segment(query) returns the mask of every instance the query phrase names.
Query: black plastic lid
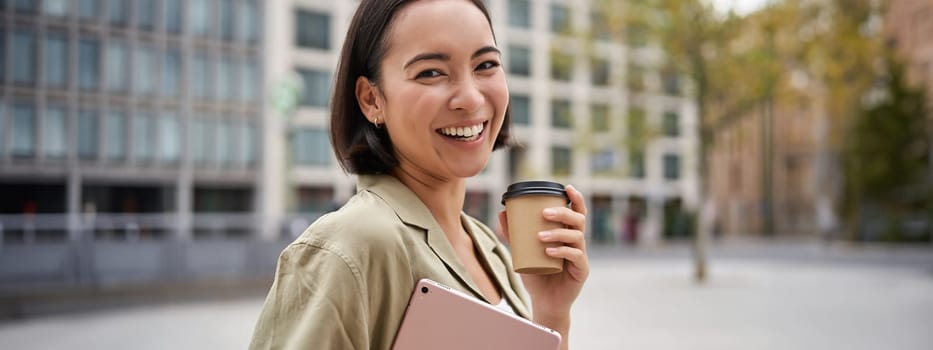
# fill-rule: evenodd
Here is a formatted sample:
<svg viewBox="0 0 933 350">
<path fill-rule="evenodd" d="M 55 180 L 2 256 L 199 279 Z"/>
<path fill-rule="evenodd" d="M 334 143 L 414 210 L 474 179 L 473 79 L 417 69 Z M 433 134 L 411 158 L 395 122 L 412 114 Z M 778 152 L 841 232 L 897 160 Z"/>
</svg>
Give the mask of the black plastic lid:
<svg viewBox="0 0 933 350">
<path fill-rule="evenodd" d="M 562 197 L 566 199 L 568 204 L 570 201 L 566 193 L 564 185 L 560 183 L 548 181 L 525 181 L 511 184 L 503 195 L 501 202 L 504 206 L 506 200 L 515 197 L 530 195 L 542 195 Z"/>
</svg>

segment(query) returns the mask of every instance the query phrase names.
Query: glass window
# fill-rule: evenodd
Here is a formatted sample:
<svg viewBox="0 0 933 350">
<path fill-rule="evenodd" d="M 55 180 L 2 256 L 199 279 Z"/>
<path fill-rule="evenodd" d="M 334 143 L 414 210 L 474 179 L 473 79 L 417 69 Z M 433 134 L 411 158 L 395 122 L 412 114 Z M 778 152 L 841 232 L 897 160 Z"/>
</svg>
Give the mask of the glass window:
<svg viewBox="0 0 933 350">
<path fill-rule="evenodd" d="M 218 69 L 220 71 L 216 74 L 217 82 L 216 90 L 219 92 L 219 97 L 224 100 L 231 100 L 235 97 L 233 92 L 235 87 L 234 84 L 236 80 L 236 70 L 232 61 L 228 55 L 224 55 L 224 57 L 220 60 Z"/>
<path fill-rule="evenodd" d="M 605 149 L 600 151 L 593 153 L 591 159 L 591 167 L 592 173 L 597 174 L 606 174 L 611 172 L 615 167 L 615 152 L 610 149 Z"/>
<path fill-rule="evenodd" d="M 79 79 L 78 84 L 81 89 L 95 89 L 99 87 L 100 67 L 100 42 L 96 39 L 81 39 L 79 45 L 78 70 Z"/>
<path fill-rule="evenodd" d="M 43 13 L 47 15 L 54 16 L 66 16 L 68 13 L 68 6 L 70 2 L 69 0 L 44 0 L 43 3 Z M 34 2 L 33 0 L 28 2 Z"/>
<path fill-rule="evenodd" d="M 670 68 L 662 70 L 662 78 L 663 86 L 665 94 L 670 95 L 678 96 L 680 93 L 680 85 L 679 76 L 675 69 Z"/>
<path fill-rule="evenodd" d="M 508 53 L 509 60 L 508 65 L 508 71 L 510 74 L 522 76 L 531 76 L 531 50 L 527 47 L 525 47 L 510 45 Z"/>
<path fill-rule="evenodd" d="M 529 96 L 519 95 L 511 95 L 510 100 L 512 123 L 523 125 L 529 125 L 531 120 L 531 104 Z"/>
<path fill-rule="evenodd" d="M 667 180 L 676 180 L 680 178 L 680 159 L 678 155 L 674 154 L 665 154 L 663 157 L 663 166 L 664 178 Z"/>
<path fill-rule="evenodd" d="M 238 3 L 240 8 L 237 12 L 239 16 L 237 23 L 237 25 L 240 29 L 239 37 L 245 41 L 254 42 L 258 41 L 261 16 L 260 10 L 253 0 Z"/>
<path fill-rule="evenodd" d="M 199 53 L 201 54 L 196 54 L 193 60 L 192 71 L 190 75 L 191 79 L 190 85 L 193 87 L 193 92 L 195 97 L 205 99 L 209 97 L 210 91 L 209 68 L 210 70 L 209 59 L 205 53 Z"/>
<path fill-rule="evenodd" d="M 197 164 L 205 164 L 208 162 L 211 145 L 213 141 L 213 124 L 203 117 L 194 120 L 192 124 L 192 134 L 189 139 L 193 147 L 193 161 Z"/>
<path fill-rule="evenodd" d="M 179 127 L 178 120 L 173 113 L 166 113 L 159 120 L 159 126 L 158 130 L 159 138 L 159 160 L 165 162 L 174 162 L 178 160 L 180 148 L 180 140 L 179 136 L 180 132 Z"/>
<path fill-rule="evenodd" d="M 570 30 L 570 11 L 565 5 L 554 3 L 550 4 L 550 25 L 551 31 L 555 33 L 559 33 L 566 32 Z"/>
<path fill-rule="evenodd" d="M 257 152 L 257 142 L 256 138 L 257 132 L 256 126 L 254 122 L 246 121 L 241 126 L 241 131 L 240 135 L 241 139 L 240 145 L 241 145 L 240 153 L 243 158 L 242 164 L 251 165 L 255 163 Z"/>
<path fill-rule="evenodd" d="M 591 34 L 594 38 L 603 40 L 607 40 L 611 39 L 611 35 L 612 31 L 606 14 L 598 12 L 592 12 L 591 15 Z"/>
<path fill-rule="evenodd" d="M 171 33 L 180 33 L 182 29 L 182 23 L 183 13 L 182 0 L 165 0 L 165 13 L 166 29 Z"/>
<path fill-rule="evenodd" d="M 177 48 L 169 48 L 165 50 L 164 60 L 162 84 L 162 91 L 165 96 L 178 96 L 180 88 L 179 86 L 181 73 L 181 56 Z"/>
<path fill-rule="evenodd" d="M 551 169 L 552 175 L 559 176 L 570 176 L 572 165 L 572 153 L 570 147 L 560 146 L 553 146 L 551 149 Z"/>
<path fill-rule="evenodd" d="M 13 31 L 12 42 L 13 46 L 12 55 L 12 66 L 16 68 L 12 70 L 12 78 L 14 83 L 27 84 L 32 84 L 35 82 L 36 70 L 36 47 L 35 34 L 30 30 L 21 29 Z"/>
<path fill-rule="evenodd" d="M 239 79 L 241 98 L 244 101 L 254 102 L 258 100 L 258 85 L 260 85 L 256 60 L 250 59 L 241 62 L 240 69 L 240 79 Z"/>
<path fill-rule="evenodd" d="M 679 127 L 679 114 L 675 112 L 665 112 L 663 116 L 663 131 L 665 136 L 674 137 L 678 137 L 680 132 Z"/>
<path fill-rule="evenodd" d="M 94 159 L 97 157 L 98 149 L 98 116 L 97 112 L 89 111 L 80 111 L 78 117 L 78 154 L 81 159 Z"/>
<path fill-rule="evenodd" d="M 308 69 L 299 69 L 298 71 L 304 82 L 304 93 L 301 100 L 301 104 L 305 106 L 322 107 L 327 108 L 330 95 L 330 73 L 318 70 Z"/>
<path fill-rule="evenodd" d="M 135 48 L 134 58 L 135 56 L 135 67 L 139 67 L 139 69 L 134 69 L 135 74 L 134 81 L 134 89 L 136 93 L 144 95 L 150 95 L 154 93 L 156 89 L 156 81 L 157 63 L 155 50 L 148 44 L 141 44 Z"/>
<path fill-rule="evenodd" d="M 332 152 L 327 132 L 323 129 L 313 128 L 303 128 L 295 131 L 292 147 L 293 160 L 296 164 L 310 166 L 321 166 L 330 165 L 332 158 Z"/>
<path fill-rule="evenodd" d="M 610 82 L 611 74 L 610 69 L 610 65 L 608 60 L 600 58 L 594 58 L 591 62 L 591 81 L 593 85 L 600 86 L 608 86 Z"/>
<path fill-rule="evenodd" d="M 189 26 L 194 34 L 202 36 L 207 36 L 210 32 L 210 16 L 208 0 L 191 0 L 189 10 Z"/>
<path fill-rule="evenodd" d="M 645 177 L 645 164 L 644 153 L 641 151 L 634 151 L 630 153 L 629 164 L 629 175 L 634 178 L 640 179 Z"/>
<path fill-rule="evenodd" d="M 230 142 L 230 134 L 227 127 L 228 123 L 222 120 L 217 120 L 215 123 L 215 135 L 214 144 L 215 156 L 214 163 L 224 166 L 228 164 L 227 160 L 230 158 L 231 150 L 227 147 Z"/>
<path fill-rule="evenodd" d="M 326 14 L 304 10 L 298 10 L 296 13 L 295 30 L 296 28 L 296 45 L 300 47 L 320 49 L 326 50 L 330 48 L 330 16 Z"/>
<path fill-rule="evenodd" d="M 154 153 L 156 148 L 156 136 L 157 128 L 156 121 L 151 112 L 138 112 L 133 122 L 132 133 L 132 139 L 134 143 L 133 148 L 133 155 L 136 160 L 143 163 L 152 161 L 154 157 Z"/>
<path fill-rule="evenodd" d="M 79 18 L 84 19 L 91 19 L 89 20 L 97 19 L 101 10 L 100 7 L 100 0 L 78 0 L 78 12 Z"/>
<path fill-rule="evenodd" d="M 626 83 L 629 90 L 635 92 L 640 92 L 645 90 L 644 76 L 645 74 L 644 68 L 638 65 L 634 64 L 630 64 L 628 68 Z"/>
<path fill-rule="evenodd" d="M 646 25 L 642 24 L 634 24 L 625 27 L 625 33 L 626 41 L 630 46 L 635 47 L 641 47 L 645 46 L 648 42 L 649 34 L 649 29 Z"/>
<path fill-rule="evenodd" d="M 572 79 L 574 61 L 572 55 L 559 52 L 552 52 L 551 57 L 551 76 L 553 80 L 568 81 Z"/>
<path fill-rule="evenodd" d="M 64 158 L 66 154 L 67 128 L 66 110 L 61 107 L 55 106 L 46 108 L 43 116 L 42 129 L 42 135 L 43 151 L 46 157 L 51 158 Z"/>
<path fill-rule="evenodd" d="M 126 142 L 126 117 L 124 113 L 120 112 L 109 112 L 104 123 L 104 156 L 109 160 L 121 160 L 125 158 Z"/>
<path fill-rule="evenodd" d="M 591 127 L 594 132 L 604 132 L 609 131 L 610 126 L 609 123 L 609 106 L 604 104 L 593 104 L 590 109 L 591 113 Z"/>
<path fill-rule="evenodd" d="M 235 19 L 234 14 L 234 4 L 232 0 L 221 0 L 220 3 L 221 8 L 220 9 L 221 37 L 226 40 L 232 40 L 234 37 L 235 28 L 234 24 Z"/>
<path fill-rule="evenodd" d="M 572 114 L 570 101 L 562 99 L 557 99 L 551 101 L 551 126 L 558 128 L 572 128 Z"/>
<path fill-rule="evenodd" d="M 129 54 L 125 43 L 113 40 L 109 42 L 106 51 L 107 89 L 112 92 L 126 93 L 129 87 L 129 76 L 128 72 L 129 66 Z"/>
<path fill-rule="evenodd" d="M 6 78 L 6 64 L 7 60 L 6 55 L 7 50 L 6 49 L 6 45 L 7 41 L 6 36 L 6 32 L 3 27 L 0 27 L 0 83 L 5 82 Z"/>
<path fill-rule="evenodd" d="M 6 117 L 7 114 L 6 105 L 2 99 L 0 99 L 0 158 L 2 158 L 5 153 L 6 147 L 7 136 L 5 132 L 8 128 L 6 122 L 7 118 Z"/>
<path fill-rule="evenodd" d="M 522 28 L 531 28 L 531 5 L 529 0 L 509 0 L 508 5 L 508 22 L 510 26 Z"/>
<path fill-rule="evenodd" d="M 238 138 L 236 126 L 232 120 L 228 120 L 223 123 L 222 128 L 226 134 L 226 141 L 223 145 L 225 150 L 221 155 L 221 163 L 227 166 L 233 165 L 237 160 L 237 150 L 239 141 Z"/>
<path fill-rule="evenodd" d="M 155 17 L 157 12 L 156 1 L 154 0 L 137 0 L 136 7 L 136 18 L 138 27 L 142 29 L 151 29 L 155 27 Z"/>
<path fill-rule="evenodd" d="M 68 64 L 68 60 L 67 37 L 62 33 L 50 33 L 46 35 L 43 45 L 43 81 L 47 86 L 60 87 L 65 86 L 67 80 Z"/>
<path fill-rule="evenodd" d="M 108 3 L 108 18 L 110 23 L 114 25 L 126 25 L 130 17 L 129 8 L 129 0 L 113 0 Z"/>
<path fill-rule="evenodd" d="M 28 13 L 33 14 L 37 12 L 37 1 L 33 0 L 14 0 L 13 4 L 15 11 L 21 13 Z M 0 1 L 0 6 L 4 5 Z"/>
<path fill-rule="evenodd" d="M 33 156 L 36 148 L 36 125 L 35 106 L 28 104 L 14 104 L 12 114 L 13 118 L 12 139 L 11 152 L 13 156 L 25 156 L 23 157 Z"/>
</svg>

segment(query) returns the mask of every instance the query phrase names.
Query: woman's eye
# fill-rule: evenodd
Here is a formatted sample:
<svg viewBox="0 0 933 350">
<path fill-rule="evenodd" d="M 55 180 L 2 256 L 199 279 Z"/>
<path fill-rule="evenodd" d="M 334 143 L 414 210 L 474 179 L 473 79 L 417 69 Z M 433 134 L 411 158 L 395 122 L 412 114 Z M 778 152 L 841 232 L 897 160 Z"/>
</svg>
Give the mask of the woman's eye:
<svg viewBox="0 0 933 350">
<path fill-rule="evenodd" d="M 438 77 L 443 75 L 440 71 L 433 69 L 429 69 L 421 72 L 417 74 L 415 78 L 417 79 L 424 78 L 431 78 Z"/>
<path fill-rule="evenodd" d="M 482 63 L 475 69 L 480 70 L 486 70 L 495 68 L 501 65 L 498 62 L 494 61 L 487 61 Z"/>
</svg>

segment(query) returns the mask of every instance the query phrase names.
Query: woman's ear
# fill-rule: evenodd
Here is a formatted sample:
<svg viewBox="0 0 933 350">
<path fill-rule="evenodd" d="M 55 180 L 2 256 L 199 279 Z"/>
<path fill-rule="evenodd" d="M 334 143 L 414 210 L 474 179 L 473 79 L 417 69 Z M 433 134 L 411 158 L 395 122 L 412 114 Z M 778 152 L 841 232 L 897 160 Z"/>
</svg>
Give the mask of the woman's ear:
<svg viewBox="0 0 933 350">
<path fill-rule="evenodd" d="M 381 118 L 383 123 L 384 121 L 381 116 L 383 114 L 382 107 L 382 101 L 377 85 L 373 83 L 367 78 L 362 76 L 356 80 L 355 93 L 361 111 L 371 123 L 378 123 Z"/>
</svg>

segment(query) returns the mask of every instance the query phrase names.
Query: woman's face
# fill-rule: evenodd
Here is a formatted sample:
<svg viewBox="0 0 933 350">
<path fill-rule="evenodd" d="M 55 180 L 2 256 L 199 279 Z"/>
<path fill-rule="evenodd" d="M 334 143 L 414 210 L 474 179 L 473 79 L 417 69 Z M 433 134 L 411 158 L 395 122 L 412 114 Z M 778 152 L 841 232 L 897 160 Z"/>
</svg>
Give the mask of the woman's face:
<svg viewBox="0 0 933 350">
<path fill-rule="evenodd" d="M 477 174 L 485 167 L 502 124 L 509 99 L 505 75 L 500 63 L 500 52 L 496 47 L 491 29 L 484 15 L 473 3 L 462 0 L 427 0 L 410 3 L 397 13 L 386 34 L 388 49 L 381 64 L 381 75 L 375 90 L 374 104 L 378 105 L 367 114 L 371 121 L 377 115 L 389 133 L 402 171 L 420 177 L 424 175 L 440 180 L 469 177 Z"/>
</svg>

